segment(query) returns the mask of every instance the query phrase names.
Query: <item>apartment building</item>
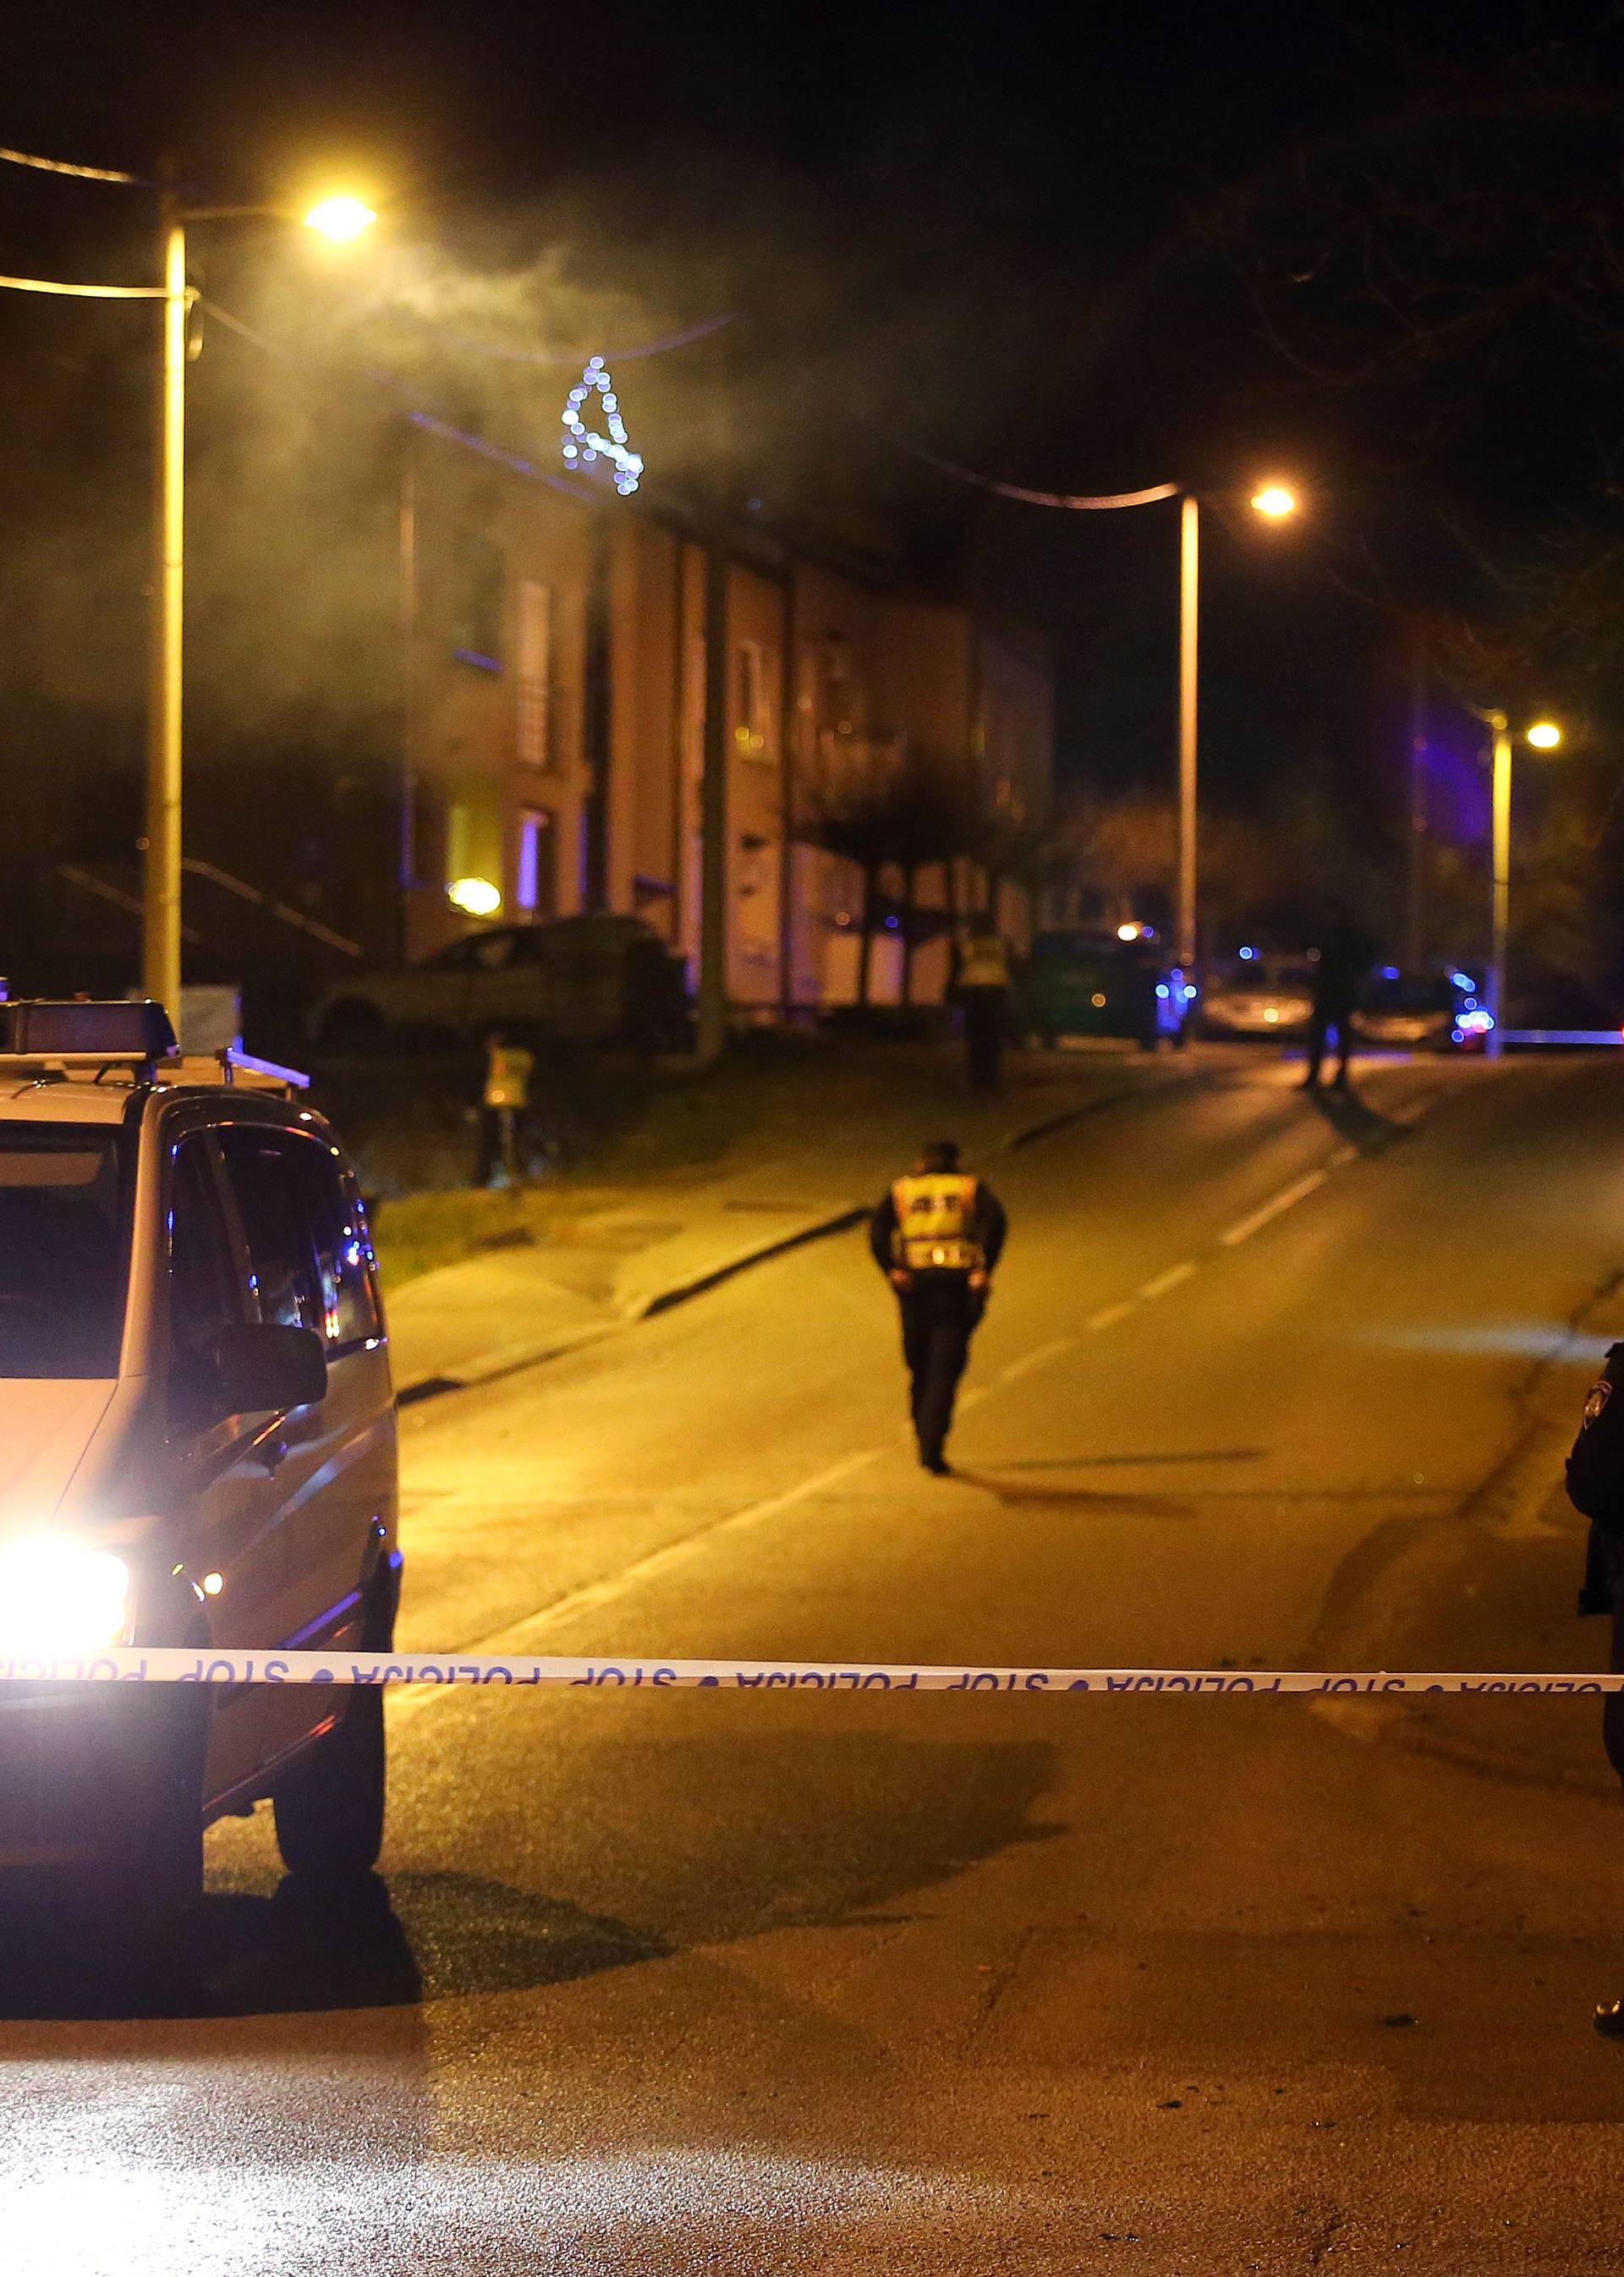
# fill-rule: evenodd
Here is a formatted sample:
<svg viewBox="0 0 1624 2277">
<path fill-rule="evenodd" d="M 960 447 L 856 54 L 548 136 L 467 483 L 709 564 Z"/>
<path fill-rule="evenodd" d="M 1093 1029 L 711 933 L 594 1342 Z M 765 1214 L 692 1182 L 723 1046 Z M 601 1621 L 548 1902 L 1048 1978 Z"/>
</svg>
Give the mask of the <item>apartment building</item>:
<svg viewBox="0 0 1624 2277">
<path fill-rule="evenodd" d="M 676 498 L 624 496 L 586 474 L 530 465 L 421 418 L 412 430 L 400 523 L 406 635 L 400 852 L 406 953 L 421 956 L 478 920 L 539 921 L 592 908 L 640 915 L 698 967 L 711 548 L 725 552 L 728 994 L 741 1019 L 816 1011 L 859 994 L 864 878 L 857 866 L 819 844 L 819 818 L 861 802 L 911 762 L 927 762 L 947 790 L 1013 831 L 1041 819 L 1048 794 L 1052 729 L 1051 678 L 1042 649 L 1018 629 L 905 587 L 880 565 L 839 555 L 751 514 L 719 533 Z M 914 911 L 909 992 L 923 1002 L 942 995 L 952 917 L 986 903 L 986 866 L 968 855 L 901 875 L 880 872 L 869 995 L 894 1001 L 904 986 L 903 897 Z M 1018 932 L 1025 897 L 1006 881 L 999 918 Z"/>
</svg>

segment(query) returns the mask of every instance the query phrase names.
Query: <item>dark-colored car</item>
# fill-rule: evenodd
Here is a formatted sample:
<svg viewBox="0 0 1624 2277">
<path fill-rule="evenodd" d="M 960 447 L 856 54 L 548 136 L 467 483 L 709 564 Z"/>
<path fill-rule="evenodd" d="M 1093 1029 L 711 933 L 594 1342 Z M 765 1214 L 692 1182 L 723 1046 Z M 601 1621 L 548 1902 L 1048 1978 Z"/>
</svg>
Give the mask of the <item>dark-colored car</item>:
<svg viewBox="0 0 1624 2277">
<path fill-rule="evenodd" d="M 459 938 L 416 965 L 348 975 L 318 999 L 309 1017 L 309 1033 L 325 1049 L 341 1051 L 377 1046 L 393 1036 L 479 1037 L 494 1029 L 535 1039 L 591 1043 L 627 1042 L 650 1049 L 680 1050 L 688 1040 L 685 968 L 650 925 L 634 916 L 594 912 L 537 925 L 491 926 Z"/>
<path fill-rule="evenodd" d="M 1141 931 L 1130 940 L 1108 932 L 1079 928 L 1046 931 L 1036 934 L 1018 988 L 1021 1027 L 1041 1045 L 1051 1048 L 1065 1038 L 1117 1037 L 1135 1041 L 1152 1051 L 1163 1037 L 1182 1044 L 1198 990 L 1181 968 L 1166 961 L 1154 935 Z"/>
</svg>

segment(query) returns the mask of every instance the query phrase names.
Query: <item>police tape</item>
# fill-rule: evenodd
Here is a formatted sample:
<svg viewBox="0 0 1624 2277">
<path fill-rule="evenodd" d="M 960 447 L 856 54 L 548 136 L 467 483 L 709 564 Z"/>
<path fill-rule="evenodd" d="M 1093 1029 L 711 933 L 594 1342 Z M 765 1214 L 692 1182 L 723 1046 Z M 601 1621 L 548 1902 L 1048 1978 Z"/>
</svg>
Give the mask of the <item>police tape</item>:
<svg viewBox="0 0 1624 2277">
<path fill-rule="evenodd" d="M 191 1682 L 217 1686 L 324 1684 L 442 1687 L 732 1688 L 863 1692 L 1222 1695 L 1302 1694 L 1338 1697 L 1447 1694 L 1605 1694 L 1624 1692 L 1624 1673 L 1590 1675 L 1490 1672 L 1337 1672 L 1011 1667 L 557 1656 L 229 1651 L 151 1647 L 110 1649 L 90 1656 L 0 1656 L 0 1683 Z"/>
</svg>

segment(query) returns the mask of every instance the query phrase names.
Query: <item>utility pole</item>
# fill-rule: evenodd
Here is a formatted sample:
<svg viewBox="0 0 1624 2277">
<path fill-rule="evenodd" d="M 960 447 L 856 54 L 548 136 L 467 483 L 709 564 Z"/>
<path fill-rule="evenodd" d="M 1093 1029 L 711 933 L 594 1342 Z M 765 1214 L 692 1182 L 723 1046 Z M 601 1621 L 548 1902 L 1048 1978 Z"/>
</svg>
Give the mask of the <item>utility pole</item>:
<svg viewBox="0 0 1624 2277">
<path fill-rule="evenodd" d="M 1429 848 L 1429 824 L 1426 772 L 1427 736 L 1427 674 L 1424 637 L 1419 624 L 1413 624 L 1410 632 L 1410 686 L 1405 967 L 1410 973 L 1420 971 L 1425 954 L 1424 902 Z"/>
<path fill-rule="evenodd" d="M 396 949 L 402 966 L 408 960 L 411 936 L 411 893 L 417 875 L 416 818 L 416 730 L 418 575 L 418 495 L 416 427 L 408 419 L 403 430 L 398 522 L 400 665 L 401 694 L 397 789 Z"/>
<path fill-rule="evenodd" d="M 714 515 L 706 540 L 705 597 L 705 708 L 701 791 L 701 910 L 697 1046 L 702 1065 L 720 1058 L 727 1042 L 728 964 L 728 580 L 729 566 L 721 515 Z"/>
<path fill-rule="evenodd" d="M 1484 1039 L 1486 1057 L 1498 1058 L 1503 1051 L 1504 987 L 1509 924 L 1513 756 L 1513 747 L 1506 715 L 1498 711 L 1485 715 L 1492 737 L 1491 816 L 1491 930 L 1490 966 L 1485 994 L 1493 1024 Z"/>
<path fill-rule="evenodd" d="M 1198 659 L 1199 590 L 1199 503 L 1194 495 L 1186 493 L 1181 499 L 1180 594 L 1178 834 L 1178 956 L 1185 970 L 1193 969 L 1197 958 Z"/>
<path fill-rule="evenodd" d="M 701 790 L 700 925 L 697 1045 L 701 1065 L 719 1060 L 727 1043 L 728 997 L 729 872 L 730 666 L 729 605 L 730 552 L 728 541 L 735 467 L 735 445 L 730 376 L 724 351 L 709 392 L 713 476 L 704 536 L 705 560 L 704 598 L 705 697 Z"/>
<path fill-rule="evenodd" d="M 181 793 L 185 398 L 187 306 L 184 223 L 172 179 L 167 174 L 160 196 L 159 221 L 164 285 L 156 484 L 155 493 L 143 882 L 143 986 L 146 995 L 165 1006 L 179 1032 L 180 1022 Z"/>
</svg>

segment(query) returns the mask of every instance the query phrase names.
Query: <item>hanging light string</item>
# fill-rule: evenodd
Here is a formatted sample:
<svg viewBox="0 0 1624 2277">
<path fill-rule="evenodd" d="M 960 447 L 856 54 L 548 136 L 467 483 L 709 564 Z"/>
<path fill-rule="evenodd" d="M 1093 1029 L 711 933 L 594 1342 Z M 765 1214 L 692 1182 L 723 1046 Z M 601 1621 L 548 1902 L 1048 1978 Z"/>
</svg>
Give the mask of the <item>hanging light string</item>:
<svg viewBox="0 0 1624 2277">
<path fill-rule="evenodd" d="M 0 160 L 19 166 L 57 175 L 117 185 L 149 187 L 145 178 L 126 171 L 84 166 L 57 161 L 0 146 Z"/>
<path fill-rule="evenodd" d="M 644 460 L 632 449 L 604 356 L 594 356 L 588 360 L 579 384 L 571 390 L 560 419 L 567 434 L 561 445 L 562 458 L 571 467 L 593 464 L 600 457 L 612 467 L 616 491 L 624 497 L 635 491 L 644 469 Z M 607 438 L 588 428 L 582 412 L 595 392 L 600 400 L 595 408 L 601 409 L 608 430 Z"/>
<path fill-rule="evenodd" d="M 950 461 L 903 438 L 893 437 L 908 452 L 940 472 L 988 492 L 1019 502 L 1066 511 L 1111 511 L 1148 505 L 1180 496 L 1182 485 L 1165 484 L 1136 491 L 1111 494 L 1064 494 L 1030 489 L 1000 482 Z"/>
<path fill-rule="evenodd" d="M 0 288 L 43 294 L 122 301 L 164 299 L 168 296 L 165 286 L 133 287 L 66 283 L 58 281 L 0 276 Z M 189 290 L 186 297 L 189 304 L 197 296 Z"/>
</svg>

